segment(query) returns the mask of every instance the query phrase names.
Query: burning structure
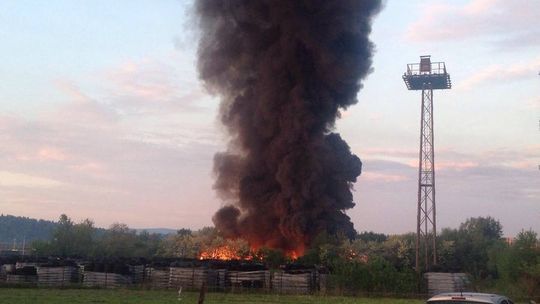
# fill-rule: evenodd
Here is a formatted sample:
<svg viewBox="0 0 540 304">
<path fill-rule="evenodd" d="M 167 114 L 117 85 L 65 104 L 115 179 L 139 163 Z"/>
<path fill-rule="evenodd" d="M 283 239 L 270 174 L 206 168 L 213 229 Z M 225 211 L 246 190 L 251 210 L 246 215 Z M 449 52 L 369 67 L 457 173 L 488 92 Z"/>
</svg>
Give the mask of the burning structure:
<svg viewBox="0 0 540 304">
<path fill-rule="evenodd" d="M 226 204 L 212 217 L 215 225 L 225 237 L 246 239 L 253 248 L 266 247 L 282 249 L 290 255 L 301 255 L 319 233 L 353 237 L 355 230 L 345 211 L 354 206 L 351 187 L 361 173 L 362 163 L 339 134 L 332 132 L 340 111 L 356 103 L 356 96 L 362 85 L 362 80 L 371 72 L 371 60 L 374 46 L 369 40 L 372 19 L 382 6 L 379 0 L 338 0 L 334 1 L 316 0 L 283 1 L 263 0 L 200 0 L 195 3 L 202 34 L 199 46 L 198 68 L 200 76 L 208 90 L 221 97 L 220 118 L 228 131 L 230 139 L 227 151 L 215 154 L 214 169 L 217 177 L 214 187 Z"/>
</svg>

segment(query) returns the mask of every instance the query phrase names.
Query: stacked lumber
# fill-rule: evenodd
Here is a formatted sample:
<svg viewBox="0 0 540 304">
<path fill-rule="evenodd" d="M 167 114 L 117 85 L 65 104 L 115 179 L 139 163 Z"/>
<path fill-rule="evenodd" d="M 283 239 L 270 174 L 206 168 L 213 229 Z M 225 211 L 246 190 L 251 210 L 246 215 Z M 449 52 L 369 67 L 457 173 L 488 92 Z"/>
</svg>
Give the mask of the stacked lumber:
<svg viewBox="0 0 540 304">
<path fill-rule="evenodd" d="M 328 282 L 328 274 L 324 273 L 317 272 L 317 276 L 316 281 L 318 284 L 318 291 L 322 294 L 326 294 L 327 290 Z"/>
<path fill-rule="evenodd" d="M 133 280 L 131 276 L 113 273 L 101 272 L 85 271 L 83 279 L 83 287 L 94 287 L 115 288 L 126 287 L 131 284 Z"/>
<path fill-rule="evenodd" d="M 5 282 L 7 277 L 7 273 L 12 271 L 11 269 L 13 268 L 14 270 L 14 265 L 6 264 L 2 265 L 0 265 L 0 282 Z"/>
<path fill-rule="evenodd" d="M 34 268 L 38 266 L 38 264 L 33 262 L 16 262 L 15 267 L 17 269 L 19 269 L 27 267 L 34 267 Z"/>
<path fill-rule="evenodd" d="M 243 288 L 270 288 L 270 272 L 267 270 L 258 270 L 256 271 L 230 271 L 226 272 L 226 283 L 230 284 L 233 289 L 238 287 Z"/>
<path fill-rule="evenodd" d="M 37 267 L 38 285 L 41 286 L 65 286 L 79 281 L 79 268 L 72 266 L 46 267 Z"/>
<path fill-rule="evenodd" d="M 3 264 L 2 267 L 2 271 L 7 274 L 7 273 L 11 273 L 15 271 L 16 270 L 15 265 L 16 264 Z"/>
<path fill-rule="evenodd" d="M 447 292 L 458 292 L 464 290 L 469 283 L 469 280 L 466 274 L 462 273 L 443 273 L 429 272 L 424 274 L 424 278 L 427 280 L 428 292 L 431 295 Z"/>
<path fill-rule="evenodd" d="M 165 268 L 163 267 L 159 268 L 149 267 L 145 269 L 145 276 L 146 280 L 152 288 L 161 289 L 165 289 L 169 287 L 170 271 L 169 267 Z"/>
<path fill-rule="evenodd" d="M 288 273 L 283 271 L 274 272 L 272 279 L 272 289 L 279 293 L 300 294 L 308 294 L 312 292 L 315 288 L 315 281 L 314 277 L 313 272 L 302 272 Z"/>
<path fill-rule="evenodd" d="M 143 265 L 129 265 L 129 271 L 132 275 L 133 279 L 133 283 L 138 284 L 138 283 L 142 283 L 144 280 L 145 270 L 145 266 Z"/>
<path fill-rule="evenodd" d="M 199 267 L 170 267 L 169 284 L 169 288 L 177 289 L 181 287 L 185 289 L 199 289 L 202 287 L 203 283 L 208 281 L 208 274 L 209 272 L 207 268 Z"/>
<path fill-rule="evenodd" d="M 37 282 L 37 275 L 35 266 L 20 265 L 19 269 L 16 267 L 6 274 L 6 283 L 15 284 L 33 284 Z"/>
<path fill-rule="evenodd" d="M 33 275 L 15 274 L 7 274 L 6 277 L 6 283 L 11 284 L 35 284 L 37 281 L 37 275 Z"/>
<path fill-rule="evenodd" d="M 213 286 L 216 289 L 220 290 L 224 290 L 227 286 L 227 280 L 226 282 L 227 276 L 227 269 L 215 269 L 213 274 L 215 274 L 209 278 L 209 286 Z"/>
</svg>

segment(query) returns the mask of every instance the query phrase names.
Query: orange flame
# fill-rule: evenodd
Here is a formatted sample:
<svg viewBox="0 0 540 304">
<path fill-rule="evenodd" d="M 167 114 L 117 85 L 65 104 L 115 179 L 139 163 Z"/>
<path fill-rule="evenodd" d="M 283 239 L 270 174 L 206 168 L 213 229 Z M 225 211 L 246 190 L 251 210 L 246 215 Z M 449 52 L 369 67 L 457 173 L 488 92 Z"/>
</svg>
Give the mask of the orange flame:
<svg viewBox="0 0 540 304">
<path fill-rule="evenodd" d="M 294 261 L 298 259 L 300 255 L 295 251 L 292 251 L 288 253 L 287 256 Z"/>
<path fill-rule="evenodd" d="M 248 258 L 240 256 L 236 250 L 227 246 L 219 246 L 221 247 L 212 248 L 207 250 L 200 253 L 199 258 L 201 260 L 207 259 L 224 260 L 233 260 L 246 259 L 250 259 L 248 256 Z"/>
<path fill-rule="evenodd" d="M 241 254 L 238 249 L 234 246 L 223 245 L 218 247 L 208 248 L 200 253 L 198 257 L 201 260 L 211 259 L 216 260 L 260 260 L 264 259 L 263 257 L 257 249 L 252 247 L 249 252 L 245 252 Z M 286 256 L 292 260 L 296 260 L 303 255 L 303 250 L 299 250 L 291 251 L 286 252 Z"/>
</svg>

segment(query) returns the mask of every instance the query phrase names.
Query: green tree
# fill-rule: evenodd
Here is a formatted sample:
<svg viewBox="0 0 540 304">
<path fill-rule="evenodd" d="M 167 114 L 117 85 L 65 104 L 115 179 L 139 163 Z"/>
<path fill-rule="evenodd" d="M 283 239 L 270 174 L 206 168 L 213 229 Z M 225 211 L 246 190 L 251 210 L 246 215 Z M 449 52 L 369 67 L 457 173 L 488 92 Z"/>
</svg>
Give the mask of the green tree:
<svg viewBox="0 0 540 304">
<path fill-rule="evenodd" d="M 159 254 L 163 256 L 171 257 L 194 258 L 198 257 L 199 249 L 199 244 L 196 244 L 195 239 L 191 231 L 187 229 L 179 229 L 175 235 L 170 235 L 165 238 L 162 243 L 159 250 Z"/>
<path fill-rule="evenodd" d="M 96 230 L 93 221 L 89 219 L 86 219 L 81 222 L 77 224 L 73 225 L 72 248 L 71 253 L 76 256 L 85 257 L 94 255 L 96 236 Z"/>
<path fill-rule="evenodd" d="M 137 239 L 135 231 L 130 229 L 126 224 L 120 223 L 113 223 L 109 228 L 102 237 L 99 243 L 99 247 L 98 251 L 100 255 L 108 257 L 132 257 L 134 256 L 136 240 Z"/>
<path fill-rule="evenodd" d="M 380 243 L 384 242 L 388 239 L 388 235 L 380 233 L 376 233 L 372 231 L 365 231 L 356 235 L 355 239 L 357 240 L 361 240 L 367 242 L 376 242 Z"/>
<path fill-rule="evenodd" d="M 502 242 L 502 226 L 498 221 L 490 217 L 479 217 L 475 218 L 470 218 L 460 225 L 459 229 L 444 229 L 439 236 L 439 259 L 442 269 L 448 271 L 464 271 L 470 273 L 476 278 L 485 278 L 494 276 L 495 273 L 490 265 L 490 252 L 501 246 Z"/>
<path fill-rule="evenodd" d="M 74 251 L 73 249 L 74 235 L 74 224 L 72 220 L 66 215 L 62 214 L 59 219 L 57 228 L 54 230 L 52 244 L 52 253 L 56 255 L 65 257 L 73 255 Z"/>
</svg>

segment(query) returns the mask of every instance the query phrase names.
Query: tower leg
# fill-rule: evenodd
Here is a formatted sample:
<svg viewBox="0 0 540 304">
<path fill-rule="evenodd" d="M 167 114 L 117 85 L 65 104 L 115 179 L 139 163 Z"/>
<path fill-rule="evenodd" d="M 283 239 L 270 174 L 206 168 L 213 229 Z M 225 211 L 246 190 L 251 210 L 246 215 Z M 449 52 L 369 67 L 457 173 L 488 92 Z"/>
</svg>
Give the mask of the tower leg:
<svg viewBox="0 0 540 304">
<path fill-rule="evenodd" d="M 423 270 L 426 271 L 433 265 L 437 263 L 436 246 L 436 221 L 435 216 L 436 212 L 435 203 L 435 178 L 434 155 L 433 109 L 433 90 L 430 84 L 425 84 L 422 93 L 421 123 L 420 138 L 419 165 L 418 190 L 417 217 L 416 254 L 416 271 L 421 272 L 421 260 L 423 260 Z"/>
</svg>

